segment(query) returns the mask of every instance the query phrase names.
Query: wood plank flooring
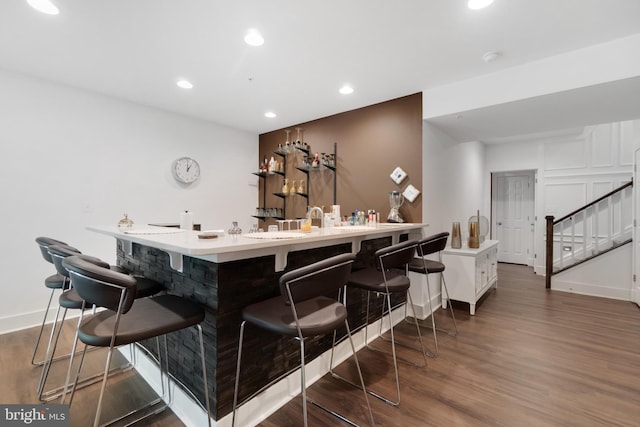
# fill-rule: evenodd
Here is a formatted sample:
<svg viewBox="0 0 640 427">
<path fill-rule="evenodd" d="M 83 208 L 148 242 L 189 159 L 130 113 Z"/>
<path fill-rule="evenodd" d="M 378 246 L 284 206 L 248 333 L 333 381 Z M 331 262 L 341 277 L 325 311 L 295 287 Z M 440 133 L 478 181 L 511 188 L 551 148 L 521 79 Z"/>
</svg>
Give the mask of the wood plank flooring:
<svg viewBox="0 0 640 427">
<path fill-rule="evenodd" d="M 544 277 L 536 276 L 530 268 L 500 263 L 498 289 L 490 291 L 478 306 L 476 316 L 468 315 L 468 305 L 457 306 L 458 338 L 438 333 L 440 357 L 428 360 L 427 369 L 400 363 L 401 404 L 393 408 L 377 399 L 370 400 L 378 426 L 640 426 L 640 309 L 633 303 L 544 290 Z M 310 395 L 360 423 L 366 423 L 362 395 L 346 389 L 343 384 L 326 376 L 310 388 Z M 394 393 L 390 358 L 362 349 L 358 354 L 367 384 L 390 395 Z M 260 424 L 266 427 L 301 426 L 301 399 L 297 398 Z M 310 405 L 310 424 L 316 426 L 335 426 L 336 420 Z M 444 326 L 449 319 L 440 311 L 435 319 Z M 409 337 L 416 331 L 403 324 L 400 329 Z M 401 348 L 399 355 L 409 356 L 410 351 Z"/>
<path fill-rule="evenodd" d="M 455 305 L 459 334 L 456 338 L 438 332 L 439 357 L 429 359 L 427 368 L 419 368 L 400 362 L 401 400 L 399 407 L 392 407 L 374 398 L 370 399 L 377 426 L 640 426 L 640 308 L 633 303 L 544 290 L 544 279 L 523 266 L 500 264 L 498 289 L 489 291 L 477 307 L 476 316 L 469 316 L 467 304 Z M 0 336 L 0 403 L 37 403 L 35 389 L 39 373 L 29 362 L 36 331 L 31 329 Z M 308 389 L 309 396 L 366 426 L 364 403 L 361 391 L 326 376 Z M 358 354 L 368 386 L 387 395 L 394 396 L 393 371 L 389 356 L 362 349 Z M 72 426 L 86 426 L 93 416 L 97 387 L 93 386 L 79 391 L 71 411 Z M 301 400 L 298 396 L 259 425 L 266 427 L 302 426 Z M 118 396 L 128 403 L 134 394 L 151 394 L 135 373 L 131 372 L 110 382 L 111 397 Z M 340 426 L 337 420 L 310 404 L 309 421 L 311 426 Z M 183 425 L 170 410 L 147 421 L 144 425 L 173 427 Z M 410 342 L 416 331 L 403 322 L 397 329 L 399 337 Z M 108 404 L 106 417 L 122 409 L 123 402 L 115 401 Z M 450 320 L 445 312 L 438 312 L 436 318 L 439 325 L 450 328 Z M 339 366 L 339 372 L 345 375 L 353 374 L 351 361 Z M 417 360 L 416 353 L 400 347 L 398 355 Z M 427 345 L 434 347 L 429 329 L 422 329 Z M 90 355 L 101 360 L 100 351 Z"/>
</svg>

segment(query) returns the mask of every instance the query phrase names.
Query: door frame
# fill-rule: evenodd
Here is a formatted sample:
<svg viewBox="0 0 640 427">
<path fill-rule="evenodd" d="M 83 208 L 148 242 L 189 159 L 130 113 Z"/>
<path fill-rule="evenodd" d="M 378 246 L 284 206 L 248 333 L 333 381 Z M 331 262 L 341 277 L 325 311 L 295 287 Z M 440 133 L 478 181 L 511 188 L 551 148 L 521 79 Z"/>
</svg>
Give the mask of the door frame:
<svg viewBox="0 0 640 427">
<path fill-rule="evenodd" d="M 528 246 L 527 266 L 535 267 L 535 243 L 537 227 L 536 206 L 537 201 L 536 197 L 537 191 L 537 169 L 524 169 L 522 170 L 497 171 L 491 172 L 491 215 L 490 226 L 492 239 L 496 239 L 496 221 L 494 213 L 497 212 L 497 202 L 496 198 L 497 184 L 497 179 L 501 177 L 517 175 L 521 175 L 524 173 L 530 174 L 532 178 L 530 192 L 531 201 L 529 213 L 529 220 L 531 229 L 531 233 L 529 233 Z"/>
<path fill-rule="evenodd" d="M 640 245 L 640 192 L 637 187 L 638 179 L 638 165 L 640 162 L 640 149 L 636 149 L 634 152 L 633 179 L 634 183 L 633 188 L 633 227 L 632 244 L 633 270 L 631 299 L 640 307 L 640 248 L 637 246 Z"/>
</svg>

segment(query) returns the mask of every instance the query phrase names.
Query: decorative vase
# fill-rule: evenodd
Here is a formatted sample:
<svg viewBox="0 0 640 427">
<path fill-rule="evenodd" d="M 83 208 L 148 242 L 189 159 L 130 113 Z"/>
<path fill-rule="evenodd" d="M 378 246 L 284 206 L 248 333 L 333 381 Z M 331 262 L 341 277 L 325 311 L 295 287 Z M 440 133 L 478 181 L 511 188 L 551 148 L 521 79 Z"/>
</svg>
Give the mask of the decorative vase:
<svg viewBox="0 0 640 427">
<path fill-rule="evenodd" d="M 285 177 L 284 182 L 282 189 L 282 193 L 286 195 L 287 194 L 289 193 L 289 188 L 288 179 L 286 178 Z"/>
<path fill-rule="evenodd" d="M 299 182 L 299 186 L 298 187 L 297 192 L 301 194 L 305 194 L 306 193 L 305 182 L 304 180 L 300 180 Z"/>
<path fill-rule="evenodd" d="M 451 239 L 451 248 L 456 249 L 460 249 L 462 246 L 461 236 L 460 223 L 458 222 L 453 222 L 452 228 Z"/>
<path fill-rule="evenodd" d="M 470 222 L 469 225 L 469 230 L 468 247 L 471 248 L 479 248 L 479 235 L 478 222 Z"/>
</svg>

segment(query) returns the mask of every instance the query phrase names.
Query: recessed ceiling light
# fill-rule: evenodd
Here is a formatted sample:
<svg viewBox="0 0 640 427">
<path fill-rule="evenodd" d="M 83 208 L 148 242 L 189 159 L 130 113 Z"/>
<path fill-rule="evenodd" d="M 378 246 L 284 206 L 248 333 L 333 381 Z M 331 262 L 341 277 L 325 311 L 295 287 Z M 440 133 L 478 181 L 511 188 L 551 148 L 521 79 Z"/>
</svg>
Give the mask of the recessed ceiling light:
<svg viewBox="0 0 640 427">
<path fill-rule="evenodd" d="M 257 30 L 253 29 L 250 29 L 247 33 L 244 38 L 244 41 L 248 44 L 252 46 L 260 46 L 264 43 L 264 39 Z"/>
<path fill-rule="evenodd" d="M 343 85 L 339 90 L 340 93 L 345 95 L 353 93 L 354 91 L 353 87 L 352 87 L 348 85 Z"/>
<path fill-rule="evenodd" d="M 185 80 L 184 79 L 176 82 L 177 86 L 184 89 L 191 89 L 193 88 L 193 84 L 187 80 Z"/>
<path fill-rule="evenodd" d="M 49 0 L 27 0 L 27 3 L 33 8 L 43 13 L 51 15 L 59 15 L 59 9 Z"/>
<path fill-rule="evenodd" d="M 484 8 L 490 5 L 493 1 L 494 0 L 469 0 L 468 3 L 468 8 L 475 10 Z"/>
<path fill-rule="evenodd" d="M 265 117 L 270 118 L 275 118 L 276 116 L 277 115 L 273 112 L 266 112 L 264 115 Z"/>
</svg>

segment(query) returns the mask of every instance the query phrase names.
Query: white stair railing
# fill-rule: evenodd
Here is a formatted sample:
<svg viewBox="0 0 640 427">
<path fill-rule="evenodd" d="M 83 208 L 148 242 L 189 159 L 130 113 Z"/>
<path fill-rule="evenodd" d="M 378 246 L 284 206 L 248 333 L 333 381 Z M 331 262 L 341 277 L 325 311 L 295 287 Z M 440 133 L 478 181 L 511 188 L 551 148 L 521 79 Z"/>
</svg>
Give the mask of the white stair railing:
<svg viewBox="0 0 640 427">
<path fill-rule="evenodd" d="M 547 271 L 547 287 L 550 287 L 550 276 L 615 248 L 631 241 L 633 226 L 632 211 L 633 201 L 632 180 L 609 193 L 557 220 L 552 216 L 547 216 L 547 241 L 546 245 L 547 251 L 546 267 Z"/>
</svg>

